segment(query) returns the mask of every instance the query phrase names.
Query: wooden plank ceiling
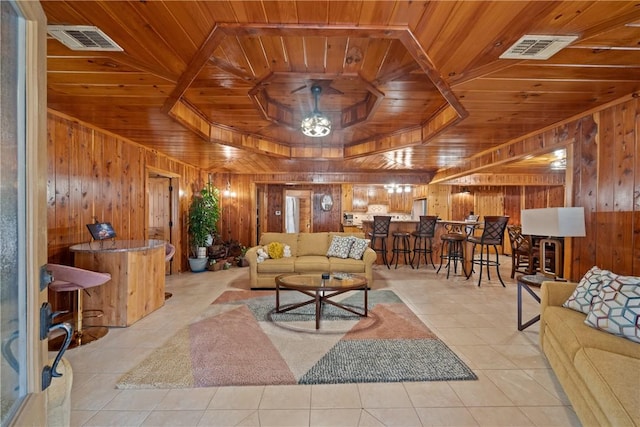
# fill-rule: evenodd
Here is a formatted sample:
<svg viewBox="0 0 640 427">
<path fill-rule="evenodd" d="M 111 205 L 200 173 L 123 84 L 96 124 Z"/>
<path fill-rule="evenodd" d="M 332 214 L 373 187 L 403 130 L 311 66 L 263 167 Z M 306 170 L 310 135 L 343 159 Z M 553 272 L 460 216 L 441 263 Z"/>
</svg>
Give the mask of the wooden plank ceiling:
<svg viewBox="0 0 640 427">
<path fill-rule="evenodd" d="M 640 3 L 617 1 L 498 1 L 494 2 L 400 1 L 42 1 L 50 25 L 95 25 L 125 50 L 121 51 L 73 51 L 52 37 L 48 39 L 48 107 L 118 134 L 205 170 L 258 174 L 283 172 L 348 173 L 417 173 L 430 175 L 491 148 L 626 95 L 640 91 Z M 547 60 L 499 59 L 502 53 L 525 34 L 578 36 L 576 41 Z M 325 138 L 311 138 L 300 133 L 299 120 L 314 110 L 313 84 L 322 86 L 317 108 L 332 119 L 332 133 Z"/>
</svg>

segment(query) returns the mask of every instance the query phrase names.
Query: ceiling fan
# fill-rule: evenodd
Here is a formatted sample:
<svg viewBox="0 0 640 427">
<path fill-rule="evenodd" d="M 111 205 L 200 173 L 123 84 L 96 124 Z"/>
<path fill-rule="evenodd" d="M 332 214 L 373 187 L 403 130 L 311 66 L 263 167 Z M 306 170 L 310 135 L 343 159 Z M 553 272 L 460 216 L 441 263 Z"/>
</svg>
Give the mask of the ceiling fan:
<svg viewBox="0 0 640 427">
<path fill-rule="evenodd" d="M 317 80 L 310 80 L 305 84 L 291 91 L 290 94 L 294 94 L 300 91 L 309 87 L 313 87 L 315 86 L 320 87 L 323 94 L 336 95 L 341 95 L 345 94 L 341 91 L 332 87 L 333 80 L 315 79 Z"/>
</svg>

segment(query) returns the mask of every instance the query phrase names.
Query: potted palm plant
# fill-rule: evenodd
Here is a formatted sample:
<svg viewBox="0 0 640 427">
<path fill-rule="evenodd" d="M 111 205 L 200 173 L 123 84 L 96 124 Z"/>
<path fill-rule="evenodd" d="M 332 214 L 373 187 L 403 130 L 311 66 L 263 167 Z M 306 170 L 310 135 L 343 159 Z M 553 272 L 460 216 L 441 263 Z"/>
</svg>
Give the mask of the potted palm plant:
<svg viewBox="0 0 640 427">
<path fill-rule="evenodd" d="M 190 239 L 191 255 L 189 259 L 191 270 L 195 272 L 205 270 L 207 266 L 207 251 L 206 249 L 217 230 L 217 223 L 220 217 L 219 192 L 210 182 L 198 194 L 194 194 L 189 210 L 188 231 Z"/>
</svg>

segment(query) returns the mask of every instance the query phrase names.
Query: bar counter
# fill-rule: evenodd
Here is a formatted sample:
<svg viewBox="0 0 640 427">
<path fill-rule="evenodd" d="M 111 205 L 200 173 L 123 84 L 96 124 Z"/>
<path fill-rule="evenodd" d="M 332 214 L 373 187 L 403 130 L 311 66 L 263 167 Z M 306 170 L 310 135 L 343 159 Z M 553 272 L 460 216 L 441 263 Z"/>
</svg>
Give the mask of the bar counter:
<svg viewBox="0 0 640 427">
<path fill-rule="evenodd" d="M 476 227 L 479 223 L 459 221 L 438 220 L 435 230 L 435 234 L 432 240 L 432 247 L 433 253 L 431 254 L 436 267 L 440 262 L 440 255 L 442 243 L 441 236 L 451 231 L 456 231 L 464 230 L 468 226 Z M 387 239 L 387 260 L 391 262 L 393 243 L 393 232 L 406 232 L 410 233 L 417 230 L 419 221 L 410 220 L 406 221 L 402 220 L 395 221 L 392 219 L 390 226 L 389 235 Z M 465 242 L 465 266 L 467 272 L 472 268 L 470 256 L 472 244 Z M 362 220 L 362 230 L 367 238 L 369 233 L 373 230 L 373 220 Z M 379 254 L 375 264 L 384 264 L 381 253 Z M 413 254 L 414 237 L 410 236 L 410 249 Z M 398 264 L 404 264 L 403 256 L 399 256 Z M 429 253 L 426 258 L 429 259 Z M 421 266 L 424 265 L 421 261 Z"/>
<path fill-rule="evenodd" d="M 83 310 L 100 310 L 104 314 L 100 317 L 85 317 L 84 323 L 91 326 L 101 326 L 124 327 L 129 326 L 164 305 L 165 279 L 165 242 L 158 240 L 115 240 L 111 241 L 97 241 L 70 246 L 70 251 L 74 253 L 74 266 L 88 270 L 111 273 L 111 280 L 101 286 L 89 288 L 83 302 Z"/>
<path fill-rule="evenodd" d="M 419 221 L 413 220 L 398 220 L 394 221 L 392 217 L 389 230 L 389 235 L 387 239 L 387 259 L 389 263 L 391 262 L 393 243 L 393 232 L 405 232 L 409 233 L 416 231 Z M 373 231 L 373 220 L 362 220 L 362 230 L 364 233 L 366 238 L 370 238 L 368 234 Z M 378 253 L 378 257 L 375 263 L 384 265 L 384 262 L 382 258 L 382 254 Z M 404 257 L 399 255 L 398 265 L 404 264 Z M 413 236 L 410 237 L 410 250 L 413 251 Z M 434 262 L 437 262 L 434 255 Z M 395 266 L 395 259 L 394 264 Z"/>
</svg>

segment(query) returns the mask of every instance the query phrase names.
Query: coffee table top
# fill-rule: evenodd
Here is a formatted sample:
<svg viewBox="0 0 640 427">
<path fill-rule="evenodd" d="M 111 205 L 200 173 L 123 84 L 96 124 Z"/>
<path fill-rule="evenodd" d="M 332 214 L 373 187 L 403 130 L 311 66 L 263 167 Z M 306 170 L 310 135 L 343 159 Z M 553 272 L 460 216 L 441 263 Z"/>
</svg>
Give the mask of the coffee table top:
<svg viewBox="0 0 640 427">
<path fill-rule="evenodd" d="M 278 286 L 296 290 L 327 290 L 331 291 L 336 290 L 361 289 L 366 287 L 368 283 L 365 277 L 357 275 L 349 275 L 343 279 L 338 279 L 332 275 L 330 279 L 322 279 L 321 274 L 284 274 L 276 277 L 276 283 Z"/>
</svg>

